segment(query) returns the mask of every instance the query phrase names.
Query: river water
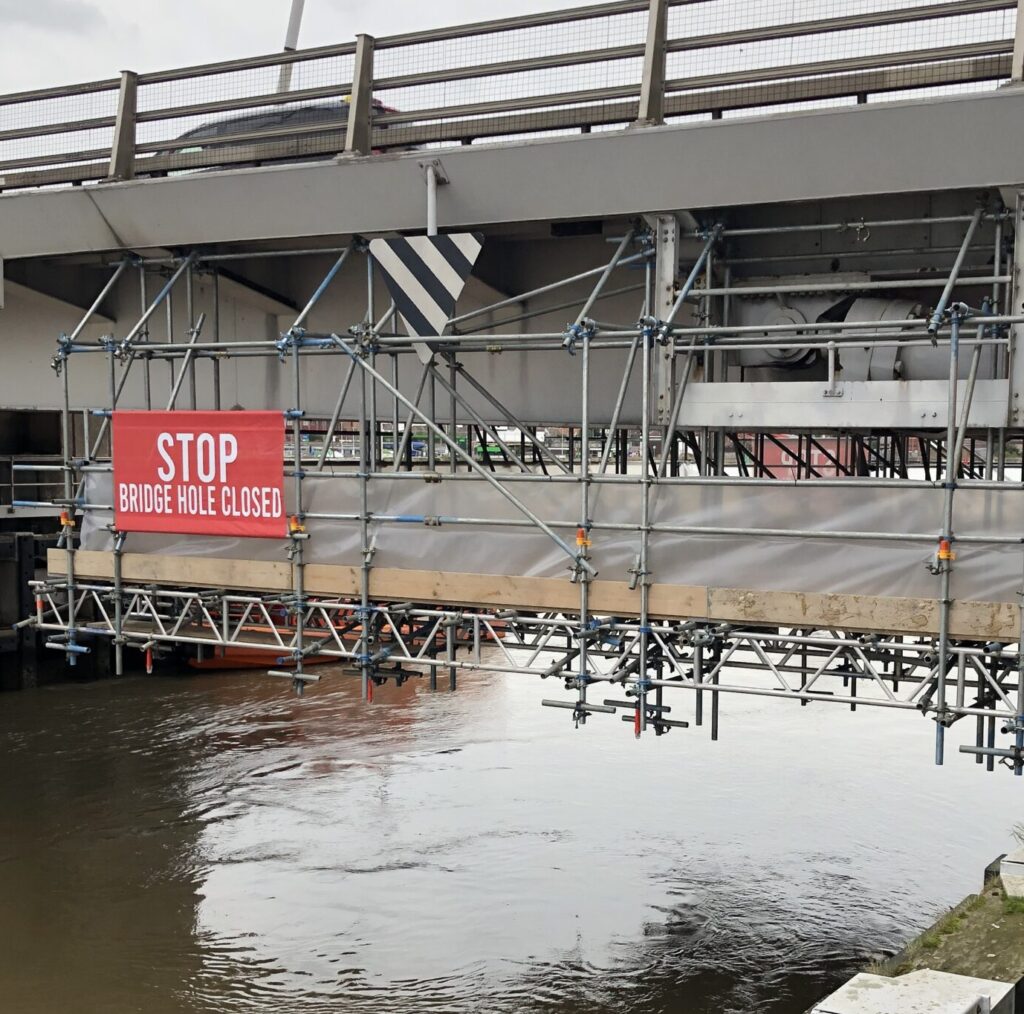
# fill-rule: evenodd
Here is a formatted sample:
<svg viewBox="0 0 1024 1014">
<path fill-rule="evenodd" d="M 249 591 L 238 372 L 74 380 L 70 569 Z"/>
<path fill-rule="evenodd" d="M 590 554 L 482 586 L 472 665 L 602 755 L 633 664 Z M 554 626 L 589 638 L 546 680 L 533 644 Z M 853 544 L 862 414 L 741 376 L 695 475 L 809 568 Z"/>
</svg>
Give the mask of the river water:
<svg viewBox="0 0 1024 1014">
<path fill-rule="evenodd" d="M 250 674 L 158 676 L 59 686 L 0 697 L 0 1009 L 14 1014 L 232 1012 L 507 1012 L 689 1014 L 759 1011 L 798 1014 L 881 951 L 890 950 L 979 884 L 985 863 L 1009 846 L 1010 828 L 1022 812 L 1024 781 L 1003 772 L 989 775 L 951 747 L 945 769 L 931 765 L 933 725 L 916 715 L 732 698 L 723 701 L 721 740 L 710 744 L 706 727 L 635 740 L 630 726 L 603 715 L 574 731 L 569 713 L 538 706 L 555 688 L 529 677 L 465 676 L 457 692 L 430 694 L 424 682 L 382 688 L 372 707 L 358 703 L 356 681 L 328 673 L 301 701 L 280 682 Z"/>
</svg>

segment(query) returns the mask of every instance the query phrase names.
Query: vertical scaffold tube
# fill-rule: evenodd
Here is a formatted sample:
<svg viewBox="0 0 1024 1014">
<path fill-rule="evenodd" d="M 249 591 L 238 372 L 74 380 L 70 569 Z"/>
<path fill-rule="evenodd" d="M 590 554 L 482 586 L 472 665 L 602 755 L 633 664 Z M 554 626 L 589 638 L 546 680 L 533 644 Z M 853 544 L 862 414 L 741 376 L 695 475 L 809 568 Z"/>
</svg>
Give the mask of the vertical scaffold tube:
<svg viewBox="0 0 1024 1014">
<path fill-rule="evenodd" d="M 221 340 L 220 317 L 220 299 L 219 282 L 220 276 L 219 269 L 214 269 L 212 286 L 213 314 L 213 341 L 218 344 Z M 212 367 L 213 379 L 213 406 L 216 411 L 221 411 L 221 365 L 219 355 L 214 355 Z"/>
<path fill-rule="evenodd" d="M 123 596 L 122 557 L 125 538 L 125 533 L 115 531 L 113 552 L 114 573 L 114 668 L 115 676 L 120 677 L 124 675 L 123 664 L 123 649 L 125 641 L 123 630 Z"/>
<path fill-rule="evenodd" d="M 197 327 L 195 311 L 195 280 L 194 265 L 189 265 L 186 278 L 187 312 L 188 331 L 193 343 L 197 340 L 201 327 Z M 194 411 L 197 407 L 196 366 L 194 355 L 186 353 L 185 361 L 182 366 L 182 370 L 187 372 L 189 404 L 189 408 Z"/>
<path fill-rule="evenodd" d="M 638 335 L 633 338 L 627 355 L 627 359 L 608 429 L 609 438 L 606 440 L 597 474 L 604 475 L 606 471 L 609 457 L 615 441 L 615 437 L 628 388 L 635 362 L 640 336 Z"/>
<path fill-rule="evenodd" d="M 410 409 L 403 427 L 401 441 L 396 445 L 392 471 L 397 472 L 401 471 L 401 463 L 406 454 L 407 448 L 412 438 L 412 427 L 415 413 Z M 432 376 L 432 359 L 424 366 L 414 399 L 414 403 L 418 406 L 424 390 L 428 376 Z M 399 400 L 394 397 L 395 415 L 397 419 L 399 408 Z M 397 382 L 394 382 L 394 389 L 398 389 Z"/>
<path fill-rule="evenodd" d="M 935 763 L 943 765 L 946 713 L 946 674 L 949 658 L 949 631 L 951 607 L 951 585 L 954 495 L 959 464 L 955 457 L 957 422 L 957 389 L 959 369 L 959 338 L 962 308 L 954 306 L 951 316 L 950 359 L 948 387 L 946 461 L 942 526 L 937 563 L 940 573 L 939 636 L 936 682 L 937 689 Z"/>
<path fill-rule="evenodd" d="M 69 649 L 76 644 L 76 616 L 77 608 L 75 584 L 74 516 L 73 496 L 74 492 L 73 469 L 73 454 L 69 384 L 69 360 L 65 360 L 62 371 L 63 387 L 62 434 L 64 493 L 66 504 L 63 515 L 63 531 L 66 567 L 66 579 L 68 620 L 67 642 Z M 69 665 L 73 666 L 77 665 L 77 655 L 70 650 L 66 655 Z"/>
<path fill-rule="evenodd" d="M 376 384 L 371 384 L 370 392 L 369 411 L 370 438 L 369 455 L 369 469 L 371 473 L 377 471 L 378 457 L 378 428 L 377 389 Z M 367 307 L 366 326 L 372 329 L 375 315 L 375 306 L 374 263 L 373 258 L 367 255 Z M 376 358 L 375 335 L 368 335 L 371 344 L 369 350 L 369 357 L 371 366 L 376 367 Z"/>
<path fill-rule="evenodd" d="M 360 578 L 360 650 L 361 692 L 363 700 L 369 700 L 371 672 L 370 663 L 370 641 L 369 637 L 370 617 L 369 575 L 371 556 L 369 537 L 368 454 L 367 442 L 369 438 L 367 404 L 367 370 L 360 368 L 359 461 L 360 499 L 360 524 L 362 559 Z M 354 357 L 352 362 L 359 362 Z"/>
<path fill-rule="evenodd" d="M 979 206 L 975 211 L 970 222 L 948 279 L 928 325 L 928 332 L 933 335 L 937 334 L 971 245 L 976 231 L 984 214 L 984 208 Z"/>
<path fill-rule="evenodd" d="M 148 354 L 143 357 L 144 366 L 143 379 L 145 409 L 152 410 L 151 369 L 151 361 Z M 140 264 L 139 269 L 140 297 L 140 312 L 144 313 L 147 305 L 147 295 L 146 268 Z M 148 342 L 148 326 L 140 335 L 143 343 Z"/>
<path fill-rule="evenodd" d="M 392 399 L 392 417 L 391 421 L 392 431 L 391 436 L 393 463 L 397 472 L 401 459 L 399 452 L 399 405 L 397 399 Z M 392 365 L 392 383 L 394 387 L 399 388 L 399 362 L 397 353 L 392 353 L 391 357 Z"/>
<path fill-rule="evenodd" d="M 293 463 L 294 479 L 294 508 L 295 522 L 292 526 L 292 542 L 296 629 L 295 634 L 296 688 L 301 694 L 305 645 L 304 629 L 305 617 L 304 542 L 305 538 L 302 453 L 301 436 L 301 378 L 299 341 L 292 346 L 294 408 L 292 414 Z"/>
<path fill-rule="evenodd" d="M 1014 775 L 1019 777 L 1024 775 L 1024 580 L 1022 580 L 1020 599 L 1021 604 L 1017 662 L 1018 676 L 1017 699 L 1017 707 L 1014 719 L 1014 733 L 1015 753 L 1013 767 Z"/>
<path fill-rule="evenodd" d="M 590 333 L 584 333 L 582 337 L 581 378 L 581 465 L 579 530 L 577 544 L 581 560 L 589 557 L 590 507 L 589 419 L 590 379 Z M 579 715 L 586 715 L 581 706 L 586 705 L 589 677 L 588 636 L 589 632 L 589 590 L 590 574 L 578 567 L 575 572 L 580 588 L 579 647 L 579 667 L 580 673 L 578 687 Z"/>
<path fill-rule="evenodd" d="M 637 567 L 637 577 L 640 593 L 640 640 L 639 645 L 640 661 L 637 703 L 639 711 L 639 731 L 645 731 L 647 722 L 647 695 L 649 672 L 649 577 L 648 572 L 651 474 L 650 461 L 650 428 L 651 348 L 652 338 L 645 336 L 643 340 L 641 390 L 641 450 L 642 468 L 641 491 L 641 520 L 640 543 Z M 658 698 L 660 702 L 661 693 L 659 689 Z"/>
</svg>

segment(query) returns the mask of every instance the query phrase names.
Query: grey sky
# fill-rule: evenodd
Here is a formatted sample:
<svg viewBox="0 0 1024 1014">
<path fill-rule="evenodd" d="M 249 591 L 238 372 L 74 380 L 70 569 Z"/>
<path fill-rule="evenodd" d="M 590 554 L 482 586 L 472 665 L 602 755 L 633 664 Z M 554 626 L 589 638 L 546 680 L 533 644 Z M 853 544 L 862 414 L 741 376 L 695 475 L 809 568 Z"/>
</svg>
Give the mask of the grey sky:
<svg viewBox="0 0 1024 1014">
<path fill-rule="evenodd" d="M 274 51 L 282 45 L 291 0 L 0 0 L 0 93 L 114 76 L 120 69 L 155 70 Z M 358 31 L 381 35 L 530 12 L 585 5 L 586 0 L 503 0 L 499 3 L 483 3 L 478 0 L 307 0 L 300 45 L 311 46 L 350 40 Z"/>
</svg>

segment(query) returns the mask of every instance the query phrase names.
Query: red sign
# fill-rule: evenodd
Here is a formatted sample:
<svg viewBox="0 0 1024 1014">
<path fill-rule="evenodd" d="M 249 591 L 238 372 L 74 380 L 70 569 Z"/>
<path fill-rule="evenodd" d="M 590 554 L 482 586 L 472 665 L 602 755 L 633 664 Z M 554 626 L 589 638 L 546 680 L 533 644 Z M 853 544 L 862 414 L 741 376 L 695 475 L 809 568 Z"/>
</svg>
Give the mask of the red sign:
<svg viewBox="0 0 1024 1014">
<path fill-rule="evenodd" d="M 282 538 L 287 534 L 283 495 L 284 418 L 281 412 L 237 411 L 176 411 L 172 412 L 114 411 L 113 418 L 114 511 L 116 528 L 121 531 Z"/>
</svg>

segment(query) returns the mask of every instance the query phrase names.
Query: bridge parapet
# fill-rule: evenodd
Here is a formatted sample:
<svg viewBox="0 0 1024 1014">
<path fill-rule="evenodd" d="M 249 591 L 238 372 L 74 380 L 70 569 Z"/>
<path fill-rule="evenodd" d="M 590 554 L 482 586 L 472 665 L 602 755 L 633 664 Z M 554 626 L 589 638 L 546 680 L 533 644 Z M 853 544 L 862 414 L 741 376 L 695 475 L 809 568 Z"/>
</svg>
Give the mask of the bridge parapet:
<svg viewBox="0 0 1024 1014">
<path fill-rule="evenodd" d="M 119 77 L 0 96 L 0 189 L 74 184 L 219 168 L 515 138 L 522 139 L 793 108 L 809 109 L 987 87 L 1022 78 L 1017 0 L 887 0 L 855 13 L 838 0 L 800 5 L 738 4 L 721 0 L 615 0 L 590 6 L 339 44 L 158 72 L 123 72 Z"/>
</svg>

